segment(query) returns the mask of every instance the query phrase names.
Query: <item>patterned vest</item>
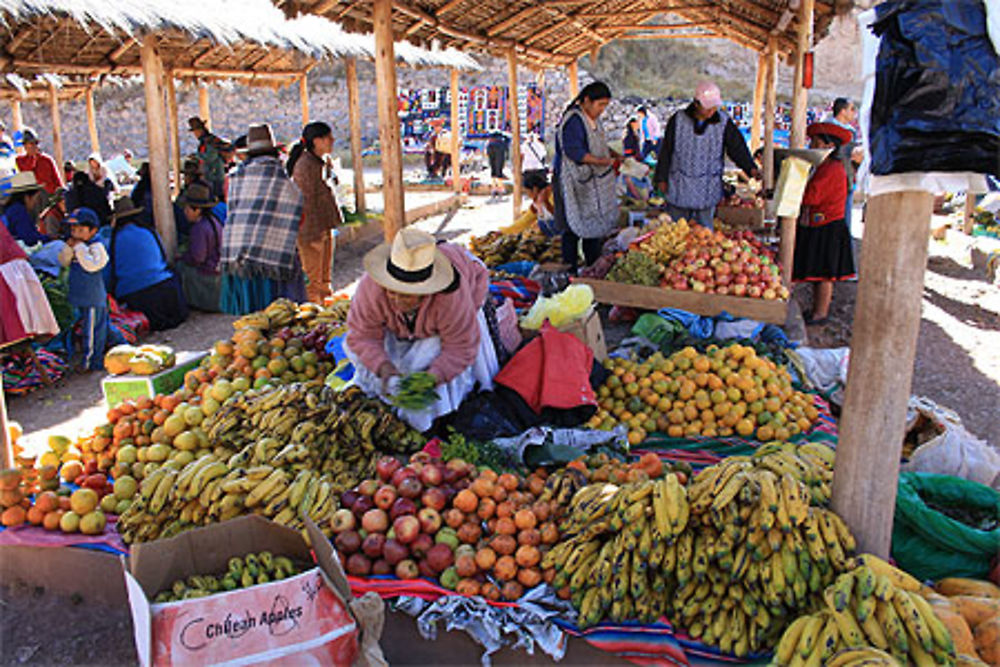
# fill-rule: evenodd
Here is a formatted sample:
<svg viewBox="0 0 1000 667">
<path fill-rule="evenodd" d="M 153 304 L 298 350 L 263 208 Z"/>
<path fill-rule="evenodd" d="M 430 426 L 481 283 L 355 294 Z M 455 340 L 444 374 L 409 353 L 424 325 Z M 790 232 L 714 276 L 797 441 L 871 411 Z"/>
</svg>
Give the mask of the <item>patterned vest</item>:
<svg viewBox="0 0 1000 667">
<path fill-rule="evenodd" d="M 720 110 L 718 123 L 709 123 L 702 134 L 695 134 L 695 120 L 684 111 L 676 113 L 673 143 L 673 151 L 668 178 L 667 201 L 676 207 L 690 209 L 703 209 L 715 206 L 723 196 L 724 136 L 728 116 Z"/>
</svg>

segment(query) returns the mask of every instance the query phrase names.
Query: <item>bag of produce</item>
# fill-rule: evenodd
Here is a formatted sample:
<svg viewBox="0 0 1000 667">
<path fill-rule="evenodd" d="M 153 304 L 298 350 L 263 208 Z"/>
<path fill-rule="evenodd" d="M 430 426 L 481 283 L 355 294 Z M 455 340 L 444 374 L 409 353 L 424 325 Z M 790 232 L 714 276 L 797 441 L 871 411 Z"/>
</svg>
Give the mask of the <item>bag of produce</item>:
<svg viewBox="0 0 1000 667">
<path fill-rule="evenodd" d="M 892 542 L 892 556 L 904 570 L 923 580 L 935 580 L 945 577 L 964 577 L 985 579 L 990 569 L 990 562 L 1000 550 L 1000 493 L 982 484 L 951 476 L 923 473 L 901 473 L 899 482 Z"/>
</svg>

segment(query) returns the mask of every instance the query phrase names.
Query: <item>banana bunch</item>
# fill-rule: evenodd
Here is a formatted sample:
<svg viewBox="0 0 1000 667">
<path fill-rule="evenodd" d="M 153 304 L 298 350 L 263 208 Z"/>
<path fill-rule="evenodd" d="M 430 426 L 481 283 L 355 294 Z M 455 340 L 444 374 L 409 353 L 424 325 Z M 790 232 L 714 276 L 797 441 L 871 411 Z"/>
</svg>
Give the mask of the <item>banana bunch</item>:
<svg viewBox="0 0 1000 667">
<path fill-rule="evenodd" d="M 271 329 L 282 327 L 288 325 L 296 317 L 298 309 L 297 305 L 289 299 L 285 298 L 281 298 L 272 302 L 264 308 L 263 313 L 267 318 Z"/>
<path fill-rule="evenodd" d="M 639 244 L 639 249 L 659 263 L 665 265 L 683 254 L 687 247 L 687 239 L 690 229 L 686 220 L 682 219 L 676 222 L 667 219 L 659 225 L 651 236 Z"/>
<path fill-rule="evenodd" d="M 756 465 L 770 470 L 780 476 L 787 472 L 807 486 L 813 504 L 825 506 L 829 504 L 831 493 L 830 485 L 833 478 L 834 450 L 823 444 L 812 442 L 797 444 L 785 442 L 772 442 L 759 447 L 752 457 Z"/>
<path fill-rule="evenodd" d="M 256 554 L 248 554 L 244 557 L 232 557 L 228 563 L 228 569 L 225 573 L 214 575 L 194 575 L 175 581 L 170 588 L 160 592 L 154 598 L 154 603 L 162 603 L 206 597 L 210 595 L 280 580 L 299 574 L 300 570 L 291 559 L 285 556 L 275 556 L 266 550 Z"/>
<path fill-rule="evenodd" d="M 574 467 L 564 467 L 557 470 L 547 477 L 543 491 L 539 498 L 540 501 L 547 502 L 555 501 L 559 507 L 568 507 L 579 491 L 588 485 L 587 475 L 582 471 Z"/>
<path fill-rule="evenodd" d="M 559 261 L 561 254 L 561 242 L 559 237 L 547 238 L 536 226 L 517 234 L 505 234 L 495 231 L 479 237 L 472 237 L 469 244 L 470 250 L 487 265 L 491 267 L 518 261 L 549 262 Z"/>
<path fill-rule="evenodd" d="M 918 592 L 894 586 L 888 573 L 878 573 L 867 564 L 875 557 L 864 555 L 853 569 L 842 573 L 823 593 L 825 608 L 815 614 L 798 617 L 788 628 L 779 642 L 774 661 L 778 665 L 805 664 L 831 664 L 839 651 L 875 649 L 890 653 L 893 660 L 904 665 L 911 662 L 919 667 L 935 665 L 954 665 L 956 660 L 955 647 L 946 627 L 935 614 L 932 607 Z M 881 561 L 875 566 L 883 572 L 888 565 Z M 910 586 L 905 577 L 902 584 Z"/>
<path fill-rule="evenodd" d="M 266 330 L 270 328 L 271 324 L 268 316 L 262 311 L 258 311 L 240 317 L 233 321 L 232 326 L 235 331 L 242 329 L 253 329 Z"/>
</svg>

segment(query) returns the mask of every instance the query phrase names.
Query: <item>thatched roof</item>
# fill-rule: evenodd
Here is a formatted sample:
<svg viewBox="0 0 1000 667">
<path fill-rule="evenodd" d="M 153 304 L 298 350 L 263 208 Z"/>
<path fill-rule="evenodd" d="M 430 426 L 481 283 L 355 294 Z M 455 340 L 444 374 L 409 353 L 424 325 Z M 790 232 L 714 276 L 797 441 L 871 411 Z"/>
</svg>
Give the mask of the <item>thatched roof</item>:
<svg viewBox="0 0 1000 667">
<path fill-rule="evenodd" d="M 446 46 L 480 51 L 500 55 L 514 48 L 520 60 L 534 66 L 548 67 L 565 65 L 615 39 L 679 37 L 724 37 L 756 50 L 763 50 L 772 34 L 777 38 L 779 50 L 789 54 L 794 47 L 795 12 L 800 0 L 393 0 L 393 26 L 396 36 L 422 43 L 438 40 Z M 364 0 L 273 0 L 289 15 L 303 13 L 319 15 L 344 22 L 345 26 L 365 29 L 372 24 L 372 2 Z M 852 0 L 816 0 L 815 35 L 823 35 L 834 14 L 850 9 Z"/>
<path fill-rule="evenodd" d="M 309 70 L 319 58 L 348 56 L 371 57 L 374 52 L 373 36 L 346 32 L 332 21 L 312 15 L 289 19 L 267 0 L 5 0 L 0 6 L 0 74 L 17 73 L 29 79 L 40 72 L 87 77 L 141 73 L 140 46 L 144 34 L 156 34 L 163 63 L 178 78 L 238 78 L 251 83 L 287 82 Z M 478 68 L 478 64 L 467 55 L 454 50 L 438 51 L 403 47 L 399 57 L 408 64 Z M 8 81 L 0 90 L 16 90 Z"/>
</svg>

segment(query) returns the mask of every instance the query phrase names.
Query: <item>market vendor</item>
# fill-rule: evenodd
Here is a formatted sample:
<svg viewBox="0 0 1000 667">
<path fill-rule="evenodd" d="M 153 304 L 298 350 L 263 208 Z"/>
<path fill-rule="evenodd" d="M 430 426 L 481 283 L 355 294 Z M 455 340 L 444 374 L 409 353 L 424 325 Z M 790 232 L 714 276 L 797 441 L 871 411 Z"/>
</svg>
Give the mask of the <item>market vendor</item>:
<svg viewBox="0 0 1000 667">
<path fill-rule="evenodd" d="M 811 124 L 806 131 L 813 149 L 833 149 L 829 156 L 817 167 L 807 184 L 803 196 L 795 242 L 793 270 L 793 280 L 813 283 L 813 307 L 805 317 L 806 324 L 819 325 L 827 321 L 832 300 L 833 282 L 854 277 L 855 273 L 851 233 L 845 219 L 845 209 L 848 193 L 848 176 L 839 149 L 853 140 L 852 132 L 832 121 Z"/>
<path fill-rule="evenodd" d="M 391 243 L 382 243 L 363 258 L 365 271 L 351 304 L 345 350 L 355 369 L 354 383 L 370 394 L 388 398 L 393 394 L 401 376 L 424 370 L 436 378 L 438 400 L 423 411 L 400 410 L 400 416 L 420 431 L 428 430 L 436 417 L 453 412 L 478 383 L 485 390 L 492 389 L 492 378 L 499 371 L 496 353 L 484 311 L 488 301 L 489 274 L 487 269 L 463 248 L 452 244 L 437 244 L 431 234 L 414 229 L 401 229 Z"/>
<path fill-rule="evenodd" d="M 525 209 L 511 225 L 500 229 L 503 234 L 517 234 L 523 232 L 531 227 L 536 223 L 541 231 L 547 236 L 552 237 L 558 232 L 554 224 L 554 201 L 552 185 L 549 183 L 545 171 L 537 171 L 524 172 L 523 185 L 527 197 L 531 202 L 529 208 Z"/>
</svg>

